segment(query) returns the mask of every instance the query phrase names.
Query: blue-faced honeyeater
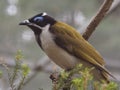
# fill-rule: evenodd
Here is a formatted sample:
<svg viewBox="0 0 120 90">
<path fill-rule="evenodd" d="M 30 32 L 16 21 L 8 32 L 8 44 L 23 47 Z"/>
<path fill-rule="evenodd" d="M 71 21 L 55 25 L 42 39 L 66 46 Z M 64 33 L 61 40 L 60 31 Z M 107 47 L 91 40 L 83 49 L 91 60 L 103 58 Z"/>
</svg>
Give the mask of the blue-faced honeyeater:
<svg viewBox="0 0 120 90">
<path fill-rule="evenodd" d="M 62 22 L 56 20 L 50 16 L 46 13 L 45 12 L 34 16 L 33 17 L 23 21 L 23 22 L 20 23 L 20 25 L 25 25 L 32 29 L 33 33 L 34 32 L 36 40 L 38 44 L 41 48 L 46 54 L 49 58 L 62 68 L 66 70 L 72 69 L 74 66 L 81 63 L 84 66 L 82 67 L 87 67 L 89 68 L 94 67 L 94 68 L 91 73 L 93 74 L 94 78 L 94 79 L 99 81 L 104 80 L 107 82 L 109 82 L 108 76 L 110 75 L 112 76 L 105 67 L 104 68 L 105 63 L 103 59 L 96 49 L 83 38 L 81 34 L 77 32 L 77 30 L 69 25 Z"/>
</svg>

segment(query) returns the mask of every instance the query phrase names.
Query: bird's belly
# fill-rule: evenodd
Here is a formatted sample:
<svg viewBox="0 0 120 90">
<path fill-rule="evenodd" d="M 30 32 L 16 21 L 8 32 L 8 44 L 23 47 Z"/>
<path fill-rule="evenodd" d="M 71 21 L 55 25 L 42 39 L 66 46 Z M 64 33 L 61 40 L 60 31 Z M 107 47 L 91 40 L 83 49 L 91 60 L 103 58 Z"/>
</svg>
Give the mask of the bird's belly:
<svg viewBox="0 0 120 90">
<path fill-rule="evenodd" d="M 68 53 L 61 48 L 54 44 L 49 44 L 49 46 L 47 47 L 43 47 L 45 52 L 48 56 L 50 59 L 51 59 L 58 65 L 62 68 L 67 69 L 71 68 L 77 64 L 79 60 L 78 60 L 73 56 Z"/>
<path fill-rule="evenodd" d="M 52 36 L 51 33 L 46 30 L 47 31 L 42 32 L 41 37 L 40 35 L 42 47 L 44 51 L 51 60 L 53 61 L 62 68 L 67 69 L 71 68 L 76 65 L 76 64 L 80 61 L 76 59 L 78 58 L 74 58 L 76 57 L 71 55 L 70 54 L 58 46 L 56 44 L 54 41 Z"/>
</svg>

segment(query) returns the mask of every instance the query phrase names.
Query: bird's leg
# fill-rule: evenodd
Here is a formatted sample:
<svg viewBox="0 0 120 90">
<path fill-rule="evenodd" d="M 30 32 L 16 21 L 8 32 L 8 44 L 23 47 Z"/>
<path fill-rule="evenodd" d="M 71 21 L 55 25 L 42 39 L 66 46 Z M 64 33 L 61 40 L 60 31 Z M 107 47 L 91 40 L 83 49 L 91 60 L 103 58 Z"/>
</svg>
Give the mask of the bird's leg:
<svg viewBox="0 0 120 90">
<path fill-rule="evenodd" d="M 51 79 L 53 83 L 57 83 L 58 80 L 60 76 L 61 75 L 57 72 L 55 72 L 51 74 L 49 78 Z"/>
</svg>

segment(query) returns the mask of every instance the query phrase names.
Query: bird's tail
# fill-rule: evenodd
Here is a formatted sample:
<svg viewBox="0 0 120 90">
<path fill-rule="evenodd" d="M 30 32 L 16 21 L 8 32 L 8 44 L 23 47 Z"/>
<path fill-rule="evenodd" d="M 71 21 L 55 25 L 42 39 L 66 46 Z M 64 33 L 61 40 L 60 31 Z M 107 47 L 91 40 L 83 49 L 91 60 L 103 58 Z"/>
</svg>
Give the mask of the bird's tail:
<svg viewBox="0 0 120 90">
<path fill-rule="evenodd" d="M 101 72 L 101 73 L 103 77 L 103 78 L 108 84 L 110 82 L 108 73 L 107 73 L 104 71 Z"/>
<path fill-rule="evenodd" d="M 103 76 L 105 81 L 108 83 L 110 82 L 109 77 L 110 75 L 113 79 L 117 80 L 115 76 L 114 76 L 106 69 L 103 71 L 101 71 L 102 76 Z"/>
</svg>

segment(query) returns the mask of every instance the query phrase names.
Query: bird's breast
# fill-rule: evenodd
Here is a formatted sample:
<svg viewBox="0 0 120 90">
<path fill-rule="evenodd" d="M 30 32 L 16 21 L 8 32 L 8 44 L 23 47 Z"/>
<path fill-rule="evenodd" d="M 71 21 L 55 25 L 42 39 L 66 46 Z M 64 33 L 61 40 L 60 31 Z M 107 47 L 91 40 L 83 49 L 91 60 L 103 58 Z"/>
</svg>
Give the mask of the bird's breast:
<svg viewBox="0 0 120 90">
<path fill-rule="evenodd" d="M 55 44 L 57 43 L 54 42 L 54 38 L 55 38 L 53 34 L 51 32 L 50 33 L 48 29 L 44 30 L 43 30 L 40 36 L 41 40 L 42 47 L 44 51 L 51 60 L 52 60 L 58 65 L 62 68 L 67 69 L 71 68 L 77 64 L 79 60 L 76 60 L 78 59 L 68 53 L 64 50 Z"/>
</svg>

